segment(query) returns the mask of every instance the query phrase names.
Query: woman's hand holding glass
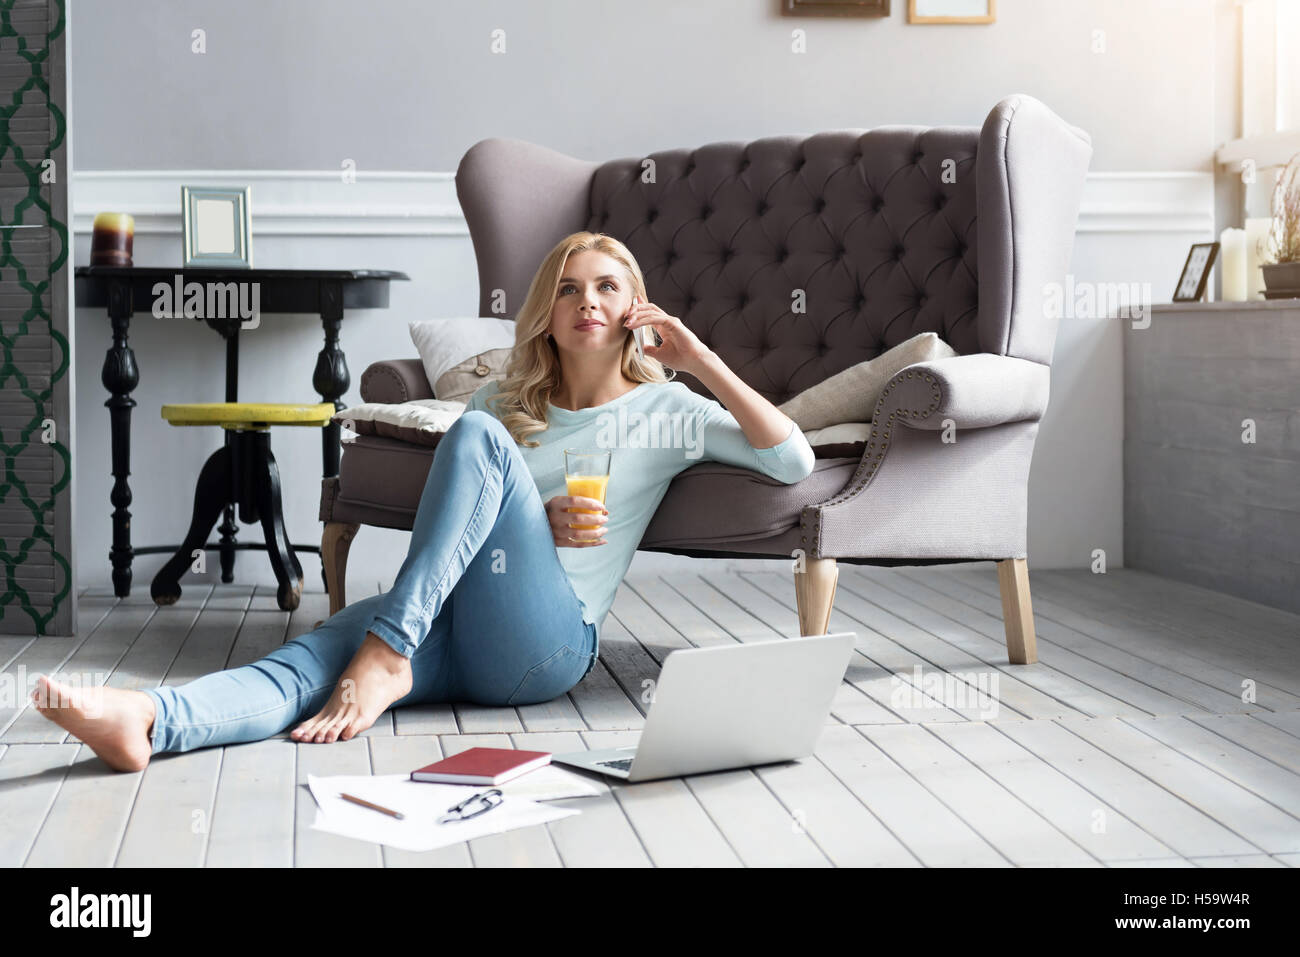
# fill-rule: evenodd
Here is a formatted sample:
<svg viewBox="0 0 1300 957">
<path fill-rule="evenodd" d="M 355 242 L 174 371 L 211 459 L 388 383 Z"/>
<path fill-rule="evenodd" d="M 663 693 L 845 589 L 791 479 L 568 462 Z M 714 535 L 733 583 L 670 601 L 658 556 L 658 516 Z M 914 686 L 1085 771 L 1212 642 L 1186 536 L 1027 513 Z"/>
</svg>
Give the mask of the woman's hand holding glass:
<svg viewBox="0 0 1300 957">
<path fill-rule="evenodd" d="M 606 531 L 608 510 L 599 500 L 581 496 L 553 496 L 545 505 L 556 546 L 563 547 L 584 548 L 608 543 L 603 537 Z M 587 509 L 601 513 L 593 516 Z"/>
</svg>

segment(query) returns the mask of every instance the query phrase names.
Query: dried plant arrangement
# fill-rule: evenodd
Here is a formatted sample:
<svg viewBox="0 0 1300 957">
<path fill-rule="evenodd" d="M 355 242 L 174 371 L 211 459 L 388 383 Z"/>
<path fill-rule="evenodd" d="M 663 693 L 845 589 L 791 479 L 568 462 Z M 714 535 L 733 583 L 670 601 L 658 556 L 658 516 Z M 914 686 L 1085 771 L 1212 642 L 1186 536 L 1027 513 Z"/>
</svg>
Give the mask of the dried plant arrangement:
<svg viewBox="0 0 1300 957">
<path fill-rule="evenodd" d="M 1263 261 L 1272 264 L 1300 263 L 1300 152 L 1290 159 L 1277 180 L 1271 200 L 1272 220 L 1270 230 L 1264 242 Z"/>
</svg>

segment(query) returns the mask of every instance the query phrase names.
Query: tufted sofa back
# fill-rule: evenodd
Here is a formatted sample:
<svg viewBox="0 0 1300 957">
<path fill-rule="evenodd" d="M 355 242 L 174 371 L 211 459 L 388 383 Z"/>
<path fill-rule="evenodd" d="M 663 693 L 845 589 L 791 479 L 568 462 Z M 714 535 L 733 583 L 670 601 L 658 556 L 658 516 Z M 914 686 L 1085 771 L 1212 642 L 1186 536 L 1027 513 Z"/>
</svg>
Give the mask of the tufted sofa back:
<svg viewBox="0 0 1300 957">
<path fill-rule="evenodd" d="M 595 164 L 516 140 L 491 139 L 476 144 L 463 158 L 456 181 L 479 263 L 481 315 L 504 299 L 508 314 L 521 303 L 541 259 L 562 236 L 583 229 L 610 234 L 626 244 L 641 266 L 651 301 L 678 317 L 742 379 L 777 405 L 843 369 L 875 356 L 920 332 L 934 331 L 961 354 L 989 352 L 1050 363 L 1056 325 L 1045 313 L 1035 273 L 1062 280 L 1072 246 L 1074 214 L 1050 236 L 1014 235 L 1013 196 L 1032 199 L 1032 181 L 1017 191 L 1016 150 L 1045 150 L 1044 162 L 1056 161 L 1057 194 L 1062 180 L 1076 210 L 1089 150 L 1086 137 L 1030 97 L 1016 96 L 1000 102 L 981 128 L 886 127 L 718 143 Z M 710 394 L 694 377 L 678 372 L 679 379 L 704 395 Z M 1017 270 L 1022 256 L 1035 268 Z M 1042 247 L 1024 256 L 1032 242 Z"/>
</svg>

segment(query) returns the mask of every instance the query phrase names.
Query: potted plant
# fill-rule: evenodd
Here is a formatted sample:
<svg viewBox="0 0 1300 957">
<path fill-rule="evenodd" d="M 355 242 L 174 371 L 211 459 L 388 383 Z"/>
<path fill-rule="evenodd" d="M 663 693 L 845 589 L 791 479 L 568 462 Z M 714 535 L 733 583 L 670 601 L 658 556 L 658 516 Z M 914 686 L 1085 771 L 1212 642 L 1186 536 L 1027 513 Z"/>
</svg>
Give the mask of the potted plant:
<svg viewBox="0 0 1300 957">
<path fill-rule="evenodd" d="M 1272 224 L 1264 243 L 1262 271 L 1266 289 L 1277 298 L 1291 296 L 1300 297 L 1300 152 L 1289 160 L 1277 181 L 1272 196 Z"/>
</svg>

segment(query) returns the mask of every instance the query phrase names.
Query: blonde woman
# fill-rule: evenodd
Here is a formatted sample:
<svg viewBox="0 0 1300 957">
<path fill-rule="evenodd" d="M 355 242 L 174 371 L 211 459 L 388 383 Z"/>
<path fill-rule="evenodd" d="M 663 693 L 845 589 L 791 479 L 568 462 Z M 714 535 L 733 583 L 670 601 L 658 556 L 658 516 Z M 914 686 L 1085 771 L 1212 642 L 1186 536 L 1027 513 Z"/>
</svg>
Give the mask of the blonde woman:
<svg viewBox="0 0 1300 957">
<path fill-rule="evenodd" d="M 493 705 L 518 705 L 549 700 L 567 692 L 592 669 L 597 655 L 599 630 L 645 529 L 674 475 L 706 459 L 750 468 L 792 485 L 813 471 L 814 453 L 792 421 L 735 375 L 679 320 L 648 301 L 641 269 L 623 243 L 603 234 L 580 232 L 566 237 L 544 258 L 516 318 L 516 341 L 503 378 L 481 387 L 437 446 L 412 530 L 410 548 L 390 591 L 358 601 L 253 664 L 207 675 L 186 684 L 133 691 L 107 688 L 77 691 L 41 675 L 33 696 L 41 713 L 79 738 L 113 769 L 129 771 L 144 769 L 153 754 L 264 739 L 290 727 L 294 742 L 351 740 L 390 707 L 411 703 L 462 701 Z M 564 448 L 609 446 L 613 451 L 606 502 L 565 495 Z M 664 374 L 664 367 L 691 372 L 722 402 L 704 398 Z M 631 329 L 652 325 L 661 343 L 638 354 Z M 577 508 L 597 509 L 600 515 L 574 515 Z"/>
</svg>

